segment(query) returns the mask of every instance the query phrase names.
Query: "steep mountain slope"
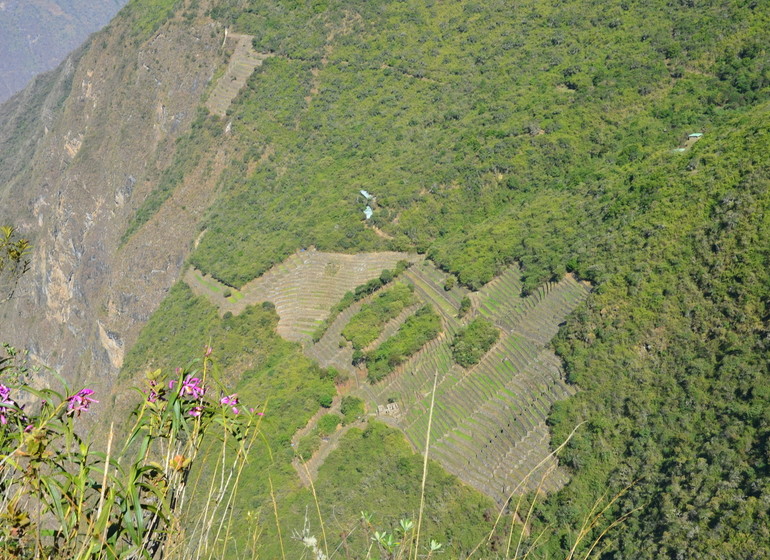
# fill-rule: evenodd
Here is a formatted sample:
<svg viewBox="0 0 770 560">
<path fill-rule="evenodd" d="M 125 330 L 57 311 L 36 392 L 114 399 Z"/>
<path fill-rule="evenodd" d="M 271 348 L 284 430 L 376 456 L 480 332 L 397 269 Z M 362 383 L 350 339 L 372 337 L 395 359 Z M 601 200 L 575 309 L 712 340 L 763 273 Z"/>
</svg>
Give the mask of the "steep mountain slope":
<svg viewBox="0 0 770 560">
<path fill-rule="evenodd" d="M 760 2 L 477 2 L 280 2 L 140 0 L 130 3 L 107 31 L 0 111 L 1 218 L 13 220 L 36 243 L 33 270 L 25 280 L 26 294 L 5 309 L 0 334 L 73 377 L 114 382 L 127 350 L 125 375 L 136 375 L 149 364 L 173 367 L 215 335 L 232 380 L 243 370 L 242 390 L 278 401 L 274 464 L 288 527 L 299 526 L 309 500 L 291 471 L 290 433 L 316 412 L 312 391 L 291 398 L 305 375 L 314 391 L 330 390 L 330 376 L 297 357 L 300 349 L 277 342 L 253 359 L 244 340 L 260 330 L 217 315 L 178 284 L 157 312 L 153 313 L 188 261 L 223 284 L 239 289 L 302 248 L 314 246 L 321 251 L 419 251 L 474 290 L 518 261 L 523 296 L 571 272 L 596 288 L 561 331 L 556 345 L 576 394 L 552 409 L 549 421 L 555 444 L 585 420 L 563 458 L 571 481 L 538 509 L 536 525 L 552 528 L 533 555 L 564 556 L 599 499 L 624 492 L 608 513 L 626 524 L 606 535 L 601 552 L 606 558 L 766 557 L 770 476 L 767 457 L 770 400 L 767 390 L 770 285 L 768 256 L 770 61 L 766 43 L 770 6 Z M 327 494 L 345 503 L 321 504 L 343 529 L 365 504 L 382 505 L 390 521 L 409 509 L 414 470 L 409 458 L 386 463 L 370 437 L 384 428 L 376 425 L 343 438 L 327 464 L 354 464 L 349 474 L 320 469 L 319 480 Z M 266 487 L 257 483 L 235 508 L 242 514 L 268 502 Z M 268 309 L 248 308 L 262 324 L 277 320 Z M 483 524 L 485 502 L 476 495 L 474 523 Z M 264 538 L 268 557 L 278 549 L 270 528 Z M 582 540 L 586 548 L 605 530 L 605 522 Z M 257 463 L 253 480 L 264 482 L 266 462 Z M 361 491 L 345 487 L 353 475 Z M 276 363 L 291 372 L 284 381 Z M 470 536 L 455 550 L 469 550 Z"/>
<path fill-rule="evenodd" d="M 125 4 L 125 0 L 104 0 L 97 2 L 85 0 L 64 0 L 32 1 L 6 0 L 0 3 L 0 89 L 0 104 L 23 87 L 36 75 L 52 69 L 85 40 L 89 34 L 104 26 L 118 11 Z"/>
<path fill-rule="evenodd" d="M 121 366 L 123 352 L 178 275 L 196 231 L 196 223 L 207 204 L 223 166 L 224 151 L 201 168 L 181 188 L 173 207 L 169 205 L 145 231 L 118 250 L 125 225 L 143 196 L 155 184 L 174 152 L 177 139 L 191 129 L 202 93 L 222 59 L 223 30 L 208 20 L 168 23 L 163 32 L 151 36 L 153 29 L 167 20 L 165 10 L 146 31 L 146 22 L 129 10 L 51 74 L 42 75 L 31 87 L 2 107 L 2 220 L 18 224 L 36 245 L 32 268 L 13 305 L 5 308 L 2 335 L 5 341 L 29 348 L 40 361 L 78 379 L 95 377 L 108 385 Z M 145 10 L 139 10 L 143 19 L 149 17 Z"/>
</svg>

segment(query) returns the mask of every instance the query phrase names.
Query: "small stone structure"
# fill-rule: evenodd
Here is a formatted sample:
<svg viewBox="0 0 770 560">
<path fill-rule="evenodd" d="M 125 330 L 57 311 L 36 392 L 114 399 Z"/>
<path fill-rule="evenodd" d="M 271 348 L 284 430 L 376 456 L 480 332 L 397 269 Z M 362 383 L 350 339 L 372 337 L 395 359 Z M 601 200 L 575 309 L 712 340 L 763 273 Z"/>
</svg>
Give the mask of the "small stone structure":
<svg viewBox="0 0 770 560">
<path fill-rule="evenodd" d="M 378 416 L 398 416 L 400 412 L 399 404 L 394 402 L 383 405 L 378 405 L 377 412 Z"/>
</svg>

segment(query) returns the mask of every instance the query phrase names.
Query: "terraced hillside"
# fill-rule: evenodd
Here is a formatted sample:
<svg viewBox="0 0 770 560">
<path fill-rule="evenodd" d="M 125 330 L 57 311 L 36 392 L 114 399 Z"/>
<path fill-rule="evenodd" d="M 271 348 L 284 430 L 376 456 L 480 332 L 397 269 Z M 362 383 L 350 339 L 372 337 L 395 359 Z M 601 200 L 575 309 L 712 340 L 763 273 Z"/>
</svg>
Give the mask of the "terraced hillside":
<svg viewBox="0 0 770 560">
<path fill-rule="evenodd" d="M 395 252 L 366 253 L 353 255 L 326 253 L 310 249 L 296 253 L 258 278 L 248 283 L 240 291 L 226 286 L 192 268 L 184 276 L 186 282 L 196 294 L 207 296 L 220 307 L 220 313 L 230 312 L 237 315 L 248 305 L 267 301 L 273 303 L 280 318 L 278 328 L 279 334 L 290 341 L 308 341 L 317 326 L 327 317 L 332 306 L 340 300 L 346 292 L 378 276 L 385 269 L 393 269 L 399 260 L 418 261 L 421 257 Z"/>
<path fill-rule="evenodd" d="M 355 379 L 353 392 L 368 402 L 370 412 L 394 402 L 398 409 L 379 418 L 401 429 L 415 448 L 424 451 L 431 388 L 435 374 L 438 380 L 431 439 L 431 456 L 468 484 L 503 503 L 521 481 L 525 490 L 535 490 L 546 471 L 545 491 L 557 490 L 567 480 L 554 458 L 546 459 L 550 452 L 550 438 L 545 419 L 553 402 L 568 397 L 573 390 L 565 383 L 558 359 L 548 345 L 567 315 L 588 295 L 589 287 L 568 275 L 558 282 L 543 285 L 529 297 L 521 297 L 520 269 L 512 267 L 474 294 L 459 286 L 444 290 L 447 276 L 431 263 L 402 253 L 334 254 L 310 250 L 297 253 L 239 291 L 227 287 L 191 268 L 184 278 L 196 293 L 205 294 L 219 305 L 221 312 L 240 313 L 246 306 L 264 301 L 273 302 L 280 317 L 278 332 L 286 339 L 305 342 L 305 352 L 323 367 L 333 367 Z M 353 316 L 380 292 L 360 300 L 339 314 L 316 344 L 309 343 L 312 332 L 346 292 L 378 275 L 406 257 L 416 263 L 398 278 L 412 286 L 420 304 L 410 306 L 386 324 L 380 337 L 366 348 L 370 351 L 387 341 L 421 304 L 430 304 L 442 318 L 442 332 L 381 382 L 373 385 L 365 381 L 365 373 L 352 365 L 352 347 L 340 334 Z M 478 364 L 467 370 L 453 362 L 450 345 L 459 329 L 476 316 L 484 316 L 502 331 L 499 339 Z M 317 467 L 330 452 L 331 440 L 322 444 L 310 462 Z M 457 317 L 461 301 L 467 294 L 473 302 L 471 313 L 462 320 Z"/>
<path fill-rule="evenodd" d="M 439 375 L 432 429 L 431 456 L 464 481 L 502 503 L 527 474 L 533 471 L 524 487 L 529 490 L 536 488 L 546 470 L 553 469 L 543 487 L 549 492 L 565 483 L 565 475 L 557 467 L 554 458 L 543 462 L 550 451 L 548 430 L 545 419 L 552 403 L 569 395 L 572 389 L 564 382 L 559 361 L 547 345 L 564 319 L 588 295 L 589 287 L 569 276 L 556 283 L 548 283 L 528 298 L 520 297 L 519 271 L 514 266 L 473 296 L 474 312 L 490 319 L 502 330 L 500 339 L 476 366 L 467 371 L 453 362 L 449 345 L 460 322 L 456 319 L 457 295 L 443 291 L 440 271 L 429 271 L 428 264 L 410 269 L 405 277 L 415 283 L 417 293 L 429 300 L 442 312 L 446 333 L 427 346 L 381 384 L 361 391 L 374 408 L 394 400 L 399 406 L 399 414 L 388 422 L 400 427 L 417 449 L 424 450 L 433 375 Z"/>
<path fill-rule="evenodd" d="M 224 117 L 231 103 L 253 72 L 256 67 L 261 66 L 264 60 L 273 55 L 255 52 L 252 45 L 253 36 L 240 34 L 230 34 L 227 40 L 236 42 L 235 48 L 224 74 L 219 78 L 210 95 L 206 104 L 211 113 Z"/>
</svg>

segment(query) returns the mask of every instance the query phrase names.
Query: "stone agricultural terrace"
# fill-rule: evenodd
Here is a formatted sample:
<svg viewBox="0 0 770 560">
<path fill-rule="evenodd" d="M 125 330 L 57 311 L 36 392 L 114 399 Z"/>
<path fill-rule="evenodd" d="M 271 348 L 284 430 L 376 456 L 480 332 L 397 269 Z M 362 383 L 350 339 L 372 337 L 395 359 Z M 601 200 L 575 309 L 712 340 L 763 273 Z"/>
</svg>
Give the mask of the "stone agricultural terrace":
<svg viewBox="0 0 770 560">
<path fill-rule="evenodd" d="M 538 489 L 554 492 L 567 481 L 567 474 L 553 457 L 546 419 L 552 404 L 571 395 L 575 390 L 566 384 L 559 360 L 549 346 L 561 323 L 587 296 L 591 287 L 569 275 L 557 282 L 548 282 L 528 297 L 521 297 L 520 270 L 514 265 L 474 294 L 457 284 L 447 291 L 444 287 L 448 275 L 418 256 L 392 252 L 345 255 L 310 250 L 298 252 L 239 290 L 230 289 L 191 268 L 184 277 L 195 293 L 207 295 L 224 312 L 239 313 L 248 305 L 269 301 L 275 304 L 279 318 L 278 331 L 285 339 L 302 342 L 306 353 L 324 367 L 333 367 L 354 379 L 350 392 L 366 401 L 371 415 L 401 430 L 417 451 L 424 452 L 433 377 L 438 376 L 429 456 L 466 483 L 503 504 L 512 494 Z M 415 264 L 400 275 L 398 281 L 411 284 L 420 303 L 409 307 L 385 325 L 380 336 L 365 349 L 372 351 L 394 334 L 421 305 L 428 304 L 441 316 L 442 332 L 376 385 L 366 381 L 366 370 L 352 365 L 352 347 L 340 334 L 352 317 L 379 292 L 352 304 L 335 318 L 318 342 L 312 343 L 312 333 L 346 292 L 379 276 L 383 269 L 394 269 L 398 260 L 408 260 Z M 494 323 L 501 333 L 497 342 L 474 367 L 466 369 L 453 362 L 451 344 L 456 333 L 478 315 Z M 331 450 L 322 445 L 310 461 L 315 472 Z M 464 318 L 457 318 L 461 302 L 466 295 L 472 300 L 471 310 Z"/>
</svg>

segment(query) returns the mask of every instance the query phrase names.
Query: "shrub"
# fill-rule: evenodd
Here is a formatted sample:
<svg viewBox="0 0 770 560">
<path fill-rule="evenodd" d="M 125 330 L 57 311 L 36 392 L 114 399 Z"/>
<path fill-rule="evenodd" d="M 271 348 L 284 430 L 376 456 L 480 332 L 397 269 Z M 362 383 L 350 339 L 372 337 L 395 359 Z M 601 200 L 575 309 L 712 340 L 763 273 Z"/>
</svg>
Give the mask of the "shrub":
<svg viewBox="0 0 770 560">
<path fill-rule="evenodd" d="M 317 426 L 319 434 L 324 435 L 328 435 L 334 432 L 339 424 L 342 422 L 342 418 L 336 414 L 326 414 L 320 418 Z"/>
<path fill-rule="evenodd" d="M 343 415 L 343 423 L 347 424 L 355 420 L 365 413 L 365 408 L 364 401 L 359 398 L 348 395 L 343 398 L 341 404 L 340 411 Z"/>
<path fill-rule="evenodd" d="M 464 367 L 467 368 L 478 363 L 483 356 L 496 341 L 499 337 L 499 330 L 489 321 L 482 318 L 476 318 L 468 326 L 457 334 L 451 345 L 452 353 L 455 362 Z"/>
<path fill-rule="evenodd" d="M 449 291 L 453 289 L 456 284 L 456 278 L 453 276 L 448 276 L 445 281 L 443 287 L 445 291 Z"/>
<path fill-rule="evenodd" d="M 320 445 L 320 440 L 317 434 L 313 433 L 300 438 L 297 448 L 297 455 L 304 461 L 308 461 L 316 451 Z"/>
<path fill-rule="evenodd" d="M 459 310 L 458 311 L 458 318 L 463 318 L 468 313 L 471 308 L 472 302 L 468 296 L 464 296 L 461 301 Z"/>
<path fill-rule="evenodd" d="M 416 352 L 429 341 L 436 337 L 441 330 L 441 320 L 429 304 L 418 310 L 415 314 L 408 318 L 395 335 L 390 338 L 372 352 L 366 356 L 368 372 L 367 376 L 370 382 L 375 383 L 381 379 Z"/>
</svg>

